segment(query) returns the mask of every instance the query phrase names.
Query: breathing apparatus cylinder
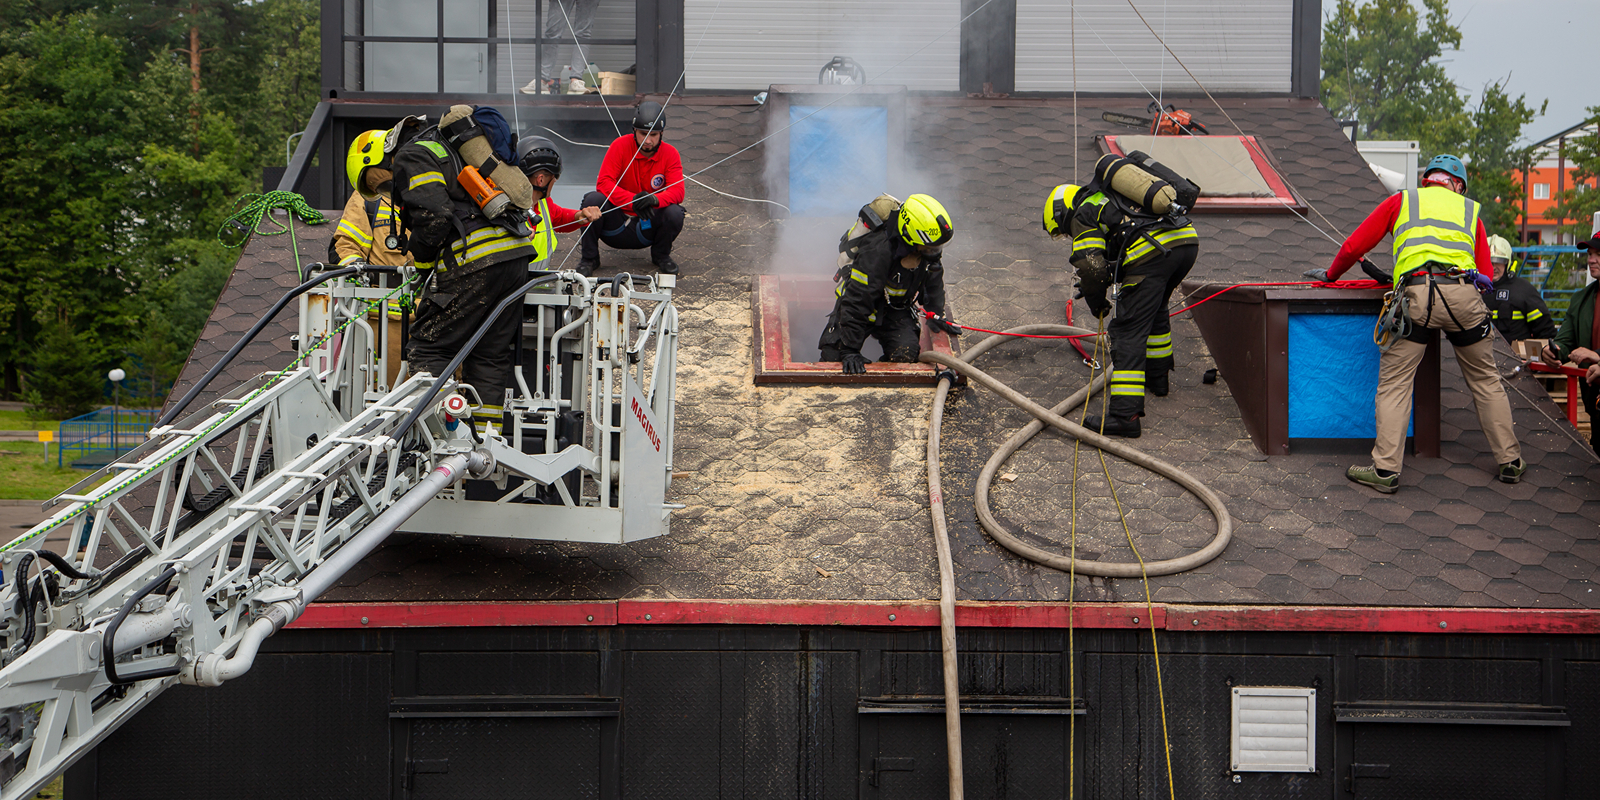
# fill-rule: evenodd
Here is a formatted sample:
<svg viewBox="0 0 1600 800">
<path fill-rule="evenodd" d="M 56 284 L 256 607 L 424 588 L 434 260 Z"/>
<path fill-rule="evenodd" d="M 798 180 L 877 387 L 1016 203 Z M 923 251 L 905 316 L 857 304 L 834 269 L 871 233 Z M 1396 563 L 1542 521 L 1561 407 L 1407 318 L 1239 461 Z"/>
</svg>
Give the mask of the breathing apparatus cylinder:
<svg viewBox="0 0 1600 800">
<path fill-rule="evenodd" d="M 1094 172 L 1102 185 L 1108 187 L 1120 195 L 1159 215 L 1163 215 L 1171 211 L 1177 200 L 1177 191 L 1172 185 L 1128 158 L 1108 153 L 1098 161 Z"/>
<path fill-rule="evenodd" d="M 479 135 L 464 140 L 454 145 L 469 167 L 489 181 L 490 185 L 501 190 L 511 203 L 525 209 L 532 209 L 535 203 L 531 184 L 516 165 L 504 163 L 495 157 L 491 146 L 486 137 Z M 469 105 L 453 105 L 440 121 L 441 130 L 461 120 L 470 118 L 474 108 Z M 492 218 L 498 215 L 485 208 L 485 214 Z M 465 187 L 466 175 L 464 170 L 461 179 Z"/>
</svg>

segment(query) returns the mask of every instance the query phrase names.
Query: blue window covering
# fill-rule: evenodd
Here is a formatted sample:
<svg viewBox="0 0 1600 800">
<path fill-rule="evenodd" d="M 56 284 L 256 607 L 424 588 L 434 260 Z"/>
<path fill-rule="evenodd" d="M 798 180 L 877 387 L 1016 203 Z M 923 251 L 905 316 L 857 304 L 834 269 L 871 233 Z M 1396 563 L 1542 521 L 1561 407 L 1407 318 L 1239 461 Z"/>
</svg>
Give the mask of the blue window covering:
<svg viewBox="0 0 1600 800">
<path fill-rule="evenodd" d="M 887 189 L 887 109 L 883 107 L 839 107 L 791 106 L 789 138 L 789 205 L 794 216 L 853 216 L 859 207 Z"/>
<path fill-rule="evenodd" d="M 1337 438 L 1372 439 L 1375 435 L 1375 392 L 1377 384 L 1379 352 L 1371 337 L 1375 317 L 1367 314 L 1291 314 L 1288 323 L 1288 390 L 1290 438 Z"/>
</svg>

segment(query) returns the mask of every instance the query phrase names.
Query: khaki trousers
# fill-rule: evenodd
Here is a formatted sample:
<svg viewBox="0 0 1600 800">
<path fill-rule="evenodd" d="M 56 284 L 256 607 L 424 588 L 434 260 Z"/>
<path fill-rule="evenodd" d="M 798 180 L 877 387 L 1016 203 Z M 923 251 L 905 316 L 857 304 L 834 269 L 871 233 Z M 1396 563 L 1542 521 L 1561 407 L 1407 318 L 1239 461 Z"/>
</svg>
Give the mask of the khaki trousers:
<svg viewBox="0 0 1600 800">
<path fill-rule="evenodd" d="M 1405 435 L 1412 412 L 1414 375 L 1427 346 L 1402 339 L 1380 356 L 1379 379 L 1375 400 L 1376 434 L 1372 457 L 1376 468 L 1397 472 L 1401 470 Z M 1459 366 L 1472 395 L 1477 414 L 1497 464 L 1511 463 L 1520 458 L 1520 447 L 1516 439 L 1508 401 L 1495 366 L 1490 336 L 1473 345 L 1454 348 Z M 1481 326 L 1489 313 L 1474 285 L 1446 282 L 1409 286 L 1404 289 L 1410 304 L 1409 315 L 1414 326 L 1452 332 Z M 1432 291 L 1432 306 L 1430 314 L 1430 287 Z"/>
</svg>

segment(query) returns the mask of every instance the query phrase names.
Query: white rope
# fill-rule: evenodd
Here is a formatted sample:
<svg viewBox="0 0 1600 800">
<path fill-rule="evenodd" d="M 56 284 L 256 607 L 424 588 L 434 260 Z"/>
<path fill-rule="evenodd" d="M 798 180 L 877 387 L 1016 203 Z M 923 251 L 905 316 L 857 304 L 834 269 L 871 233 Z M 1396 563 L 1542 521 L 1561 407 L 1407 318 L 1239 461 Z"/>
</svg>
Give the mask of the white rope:
<svg viewBox="0 0 1600 800">
<path fill-rule="evenodd" d="M 759 203 L 765 203 L 779 206 L 787 211 L 791 210 L 785 205 L 774 201 L 756 198 L 743 197 L 722 191 L 691 177 L 688 180 L 720 195 L 735 199 Z M 537 126 L 568 143 L 579 146 L 607 149 L 607 145 L 595 143 L 582 142 L 571 139 L 550 128 L 543 126 Z"/>
</svg>

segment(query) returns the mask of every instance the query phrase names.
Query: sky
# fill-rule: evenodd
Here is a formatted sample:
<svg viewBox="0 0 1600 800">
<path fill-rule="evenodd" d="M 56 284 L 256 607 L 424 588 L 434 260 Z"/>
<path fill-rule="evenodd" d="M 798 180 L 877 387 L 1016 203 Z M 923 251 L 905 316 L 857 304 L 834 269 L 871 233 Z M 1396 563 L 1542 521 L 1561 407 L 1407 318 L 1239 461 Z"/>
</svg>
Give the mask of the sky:
<svg viewBox="0 0 1600 800">
<path fill-rule="evenodd" d="M 1445 69 L 1454 81 L 1476 101 L 1485 84 L 1510 76 L 1507 91 L 1513 97 L 1525 93 L 1528 104 L 1536 109 L 1547 98 L 1550 107 L 1524 130 L 1531 143 L 1560 132 L 1582 121 L 1588 106 L 1600 106 L 1600 73 L 1594 66 L 1600 63 L 1600 0 L 1450 0 L 1450 17 L 1462 33 L 1462 50 L 1445 53 Z"/>
</svg>

